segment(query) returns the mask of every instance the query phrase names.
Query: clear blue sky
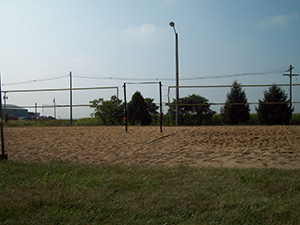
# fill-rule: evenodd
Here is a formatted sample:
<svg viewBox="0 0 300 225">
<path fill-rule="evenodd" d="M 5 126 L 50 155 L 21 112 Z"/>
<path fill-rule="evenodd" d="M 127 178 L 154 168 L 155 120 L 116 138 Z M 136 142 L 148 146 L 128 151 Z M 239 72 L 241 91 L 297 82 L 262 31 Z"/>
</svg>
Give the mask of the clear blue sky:
<svg viewBox="0 0 300 225">
<path fill-rule="evenodd" d="M 175 78 L 174 33 L 168 23 L 174 20 L 179 37 L 180 78 L 203 77 L 270 71 L 280 71 L 288 68 L 291 63 L 295 68 L 294 73 L 300 73 L 300 0 L 153 0 L 12 0 L 0 0 L 0 71 L 2 75 L 3 89 L 51 88 L 68 87 L 68 78 L 45 82 L 38 82 L 15 85 L 8 85 L 17 82 L 23 82 L 62 76 L 67 76 L 71 70 L 74 75 L 74 87 L 105 86 L 120 86 L 129 78 Z M 276 72 L 263 76 L 249 76 L 189 81 L 181 81 L 180 85 L 230 84 L 236 79 L 244 84 L 275 83 L 288 83 L 289 79 Z M 119 80 L 83 79 L 75 76 L 85 76 L 122 78 Z M 167 85 L 175 85 L 175 81 L 163 81 L 165 93 Z M 300 79 L 294 78 L 296 84 Z M 144 87 L 145 91 L 152 88 Z"/>
</svg>

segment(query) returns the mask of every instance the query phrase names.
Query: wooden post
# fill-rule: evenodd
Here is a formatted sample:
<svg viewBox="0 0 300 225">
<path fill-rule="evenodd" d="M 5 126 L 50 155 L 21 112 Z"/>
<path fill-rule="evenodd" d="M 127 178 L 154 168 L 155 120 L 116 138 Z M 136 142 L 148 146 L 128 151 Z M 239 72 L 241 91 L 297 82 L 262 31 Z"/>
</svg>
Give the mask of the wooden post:
<svg viewBox="0 0 300 225">
<path fill-rule="evenodd" d="M 293 74 L 292 71 L 294 68 L 291 64 L 290 67 L 288 71 L 291 73 L 287 74 L 283 74 L 283 76 L 289 76 L 290 80 L 290 98 L 289 100 L 290 106 L 292 109 L 292 77 L 295 76 L 299 76 L 299 74 Z"/>
<path fill-rule="evenodd" d="M 127 132 L 128 130 L 127 125 L 128 127 L 127 116 L 127 108 L 126 93 L 126 84 L 125 82 L 123 88 L 124 86 L 124 117 L 125 131 Z"/>
<path fill-rule="evenodd" d="M 289 76 L 290 80 L 290 96 L 289 103 L 291 110 L 292 108 L 292 77 L 295 76 L 299 76 L 299 74 L 293 74 L 292 71 L 294 68 L 291 64 L 290 67 L 288 71 L 291 73 L 287 74 L 283 74 L 283 76 Z M 292 122 L 292 118 L 291 116 L 289 123 L 291 124 Z"/>
<path fill-rule="evenodd" d="M 37 121 L 37 103 L 35 103 L 35 113 L 34 118 L 36 124 Z"/>
</svg>

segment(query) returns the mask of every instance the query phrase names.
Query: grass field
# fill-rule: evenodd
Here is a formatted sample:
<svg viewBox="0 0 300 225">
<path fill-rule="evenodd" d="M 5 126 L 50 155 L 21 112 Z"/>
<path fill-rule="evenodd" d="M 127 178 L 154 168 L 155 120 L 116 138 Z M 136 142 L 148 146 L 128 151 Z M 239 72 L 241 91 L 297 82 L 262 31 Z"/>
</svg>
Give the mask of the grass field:
<svg viewBox="0 0 300 225">
<path fill-rule="evenodd" d="M 0 224 L 7 224 L 300 224 L 300 170 L 264 169 L 197 168 L 182 166 L 170 167 L 154 166 L 98 165 L 79 164 L 63 161 L 54 161 L 45 163 L 8 161 L 0 163 Z"/>
</svg>

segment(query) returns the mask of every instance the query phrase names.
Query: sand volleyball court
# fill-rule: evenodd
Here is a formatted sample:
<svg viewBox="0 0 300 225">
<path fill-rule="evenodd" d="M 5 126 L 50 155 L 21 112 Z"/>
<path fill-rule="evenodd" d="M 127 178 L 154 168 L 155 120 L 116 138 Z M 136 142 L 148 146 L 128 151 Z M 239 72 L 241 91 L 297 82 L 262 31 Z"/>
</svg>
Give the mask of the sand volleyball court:
<svg viewBox="0 0 300 225">
<path fill-rule="evenodd" d="M 203 167 L 214 167 L 261 168 L 300 168 L 300 126 L 231 126 L 213 127 L 209 126 L 193 127 L 163 127 L 163 133 L 159 133 L 159 127 L 129 127 L 127 134 L 123 127 L 39 127 L 5 128 L 5 145 L 9 160 L 34 161 L 44 161 L 58 159 L 86 163 L 102 164 L 107 163 L 167 165 L 165 166 L 184 165 Z"/>
</svg>

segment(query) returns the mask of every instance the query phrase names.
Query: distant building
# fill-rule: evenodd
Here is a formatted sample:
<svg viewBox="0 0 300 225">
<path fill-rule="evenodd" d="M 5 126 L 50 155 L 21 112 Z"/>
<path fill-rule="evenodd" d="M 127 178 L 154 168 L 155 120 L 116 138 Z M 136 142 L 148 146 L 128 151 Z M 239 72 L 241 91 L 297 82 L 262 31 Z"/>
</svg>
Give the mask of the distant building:
<svg viewBox="0 0 300 225">
<path fill-rule="evenodd" d="M 40 118 L 40 113 L 28 112 L 27 120 L 28 119 L 36 119 Z"/>
<path fill-rule="evenodd" d="M 3 111 L 3 116 L 7 113 L 10 118 L 18 119 L 23 118 L 28 118 L 28 110 L 23 108 L 16 105 L 9 104 L 5 104 L 7 105 L 3 106 L 2 113 Z"/>
</svg>

